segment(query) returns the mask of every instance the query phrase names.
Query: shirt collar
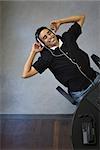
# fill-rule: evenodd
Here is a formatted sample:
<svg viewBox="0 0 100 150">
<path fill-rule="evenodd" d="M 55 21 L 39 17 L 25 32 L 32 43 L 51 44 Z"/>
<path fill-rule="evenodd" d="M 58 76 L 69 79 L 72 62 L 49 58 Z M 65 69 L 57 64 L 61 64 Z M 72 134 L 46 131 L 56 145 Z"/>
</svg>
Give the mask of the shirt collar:
<svg viewBox="0 0 100 150">
<path fill-rule="evenodd" d="M 59 41 L 59 46 L 53 46 L 51 49 L 54 50 L 58 47 L 61 48 L 61 47 L 63 43 L 60 38 Z"/>
</svg>

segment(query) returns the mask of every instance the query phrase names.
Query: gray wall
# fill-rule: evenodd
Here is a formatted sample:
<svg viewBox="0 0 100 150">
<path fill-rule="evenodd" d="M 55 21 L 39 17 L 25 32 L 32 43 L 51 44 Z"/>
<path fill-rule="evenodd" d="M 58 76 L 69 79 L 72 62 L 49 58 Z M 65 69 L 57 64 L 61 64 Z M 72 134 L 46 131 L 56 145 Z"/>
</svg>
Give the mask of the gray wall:
<svg viewBox="0 0 100 150">
<path fill-rule="evenodd" d="M 72 105 L 63 97 L 56 91 L 56 87 L 60 84 L 54 77 L 48 69 L 41 75 L 39 74 L 33 77 L 26 79 L 22 79 L 21 76 L 23 68 L 29 54 L 32 44 L 35 40 L 34 39 L 34 32 L 39 26 L 44 25 L 48 26 L 50 22 L 54 19 L 62 18 L 67 17 L 73 15 L 84 14 L 86 15 L 86 19 L 85 23 L 83 27 L 83 33 L 78 40 L 80 47 L 89 54 L 89 56 L 93 53 L 99 55 L 99 48 L 100 50 L 99 41 L 99 32 L 100 20 L 99 22 L 100 14 L 100 2 L 73 2 L 75 1 L 67 2 L 69 1 L 63 2 L 54 2 L 43 2 L 2 2 L 0 6 L 2 7 L 2 40 L 2 46 L 3 44 L 2 50 L 0 47 L 0 58 L 2 54 L 2 63 L 0 63 L 2 67 L 2 77 L 0 81 L 3 83 L 2 87 L 0 91 L 2 91 L 2 98 L 0 100 L 2 103 L 0 110 L 1 113 L 27 113 L 41 114 L 39 113 L 46 114 L 58 114 L 56 113 L 65 114 L 69 114 L 75 111 L 76 107 Z M 69 25 L 64 25 L 59 29 L 59 34 L 68 29 Z M 98 71 L 97 67 L 96 67 L 91 60 L 91 65 Z M 39 56 L 39 53 L 36 58 L 36 60 Z"/>
<path fill-rule="evenodd" d="M 2 82 L 1 77 L 2 79 L 1 74 L 2 73 L 1 66 L 1 61 L 2 63 L 1 58 L 2 58 L 1 55 L 2 54 L 1 49 L 1 42 L 2 44 L 1 39 L 1 1 L 0 3 L 0 106 L 1 106 L 1 102 L 2 96 L 1 98 L 2 93 L 2 89 L 1 80 Z M 2 107 L 0 107 L 0 108 L 1 108 Z"/>
</svg>

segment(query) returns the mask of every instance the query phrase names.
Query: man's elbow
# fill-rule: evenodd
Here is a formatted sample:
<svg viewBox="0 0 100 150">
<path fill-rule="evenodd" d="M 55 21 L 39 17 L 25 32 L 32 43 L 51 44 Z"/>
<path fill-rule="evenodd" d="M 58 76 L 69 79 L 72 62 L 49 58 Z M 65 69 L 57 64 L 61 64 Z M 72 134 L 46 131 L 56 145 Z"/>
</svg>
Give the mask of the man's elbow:
<svg viewBox="0 0 100 150">
<path fill-rule="evenodd" d="M 23 70 L 21 77 L 24 79 L 28 78 L 28 73 L 24 71 Z"/>
<path fill-rule="evenodd" d="M 77 23 L 82 27 L 84 23 L 85 19 L 85 15 L 81 15 L 79 21 Z"/>
<path fill-rule="evenodd" d="M 27 78 L 31 77 L 37 74 L 38 72 L 35 68 L 31 67 L 30 71 L 27 72 L 25 69 L 22 74 L 22 78 L 26 79 Z"/>
<path fill-rule="evenodd" d="M 85 19 L 85 15 L 82 15 L 83 19 Z"/>
<path fill-rule="evenodd" d="M 27 77 L 27 75 L 23 73 L 21 77 L 24 79 L 28 78 Z"/>
<path fill-rule="evenodd" d="M 85 19 L 85 15 L 81 15 L 81 20 L 84 21 Z"/>
</svg>

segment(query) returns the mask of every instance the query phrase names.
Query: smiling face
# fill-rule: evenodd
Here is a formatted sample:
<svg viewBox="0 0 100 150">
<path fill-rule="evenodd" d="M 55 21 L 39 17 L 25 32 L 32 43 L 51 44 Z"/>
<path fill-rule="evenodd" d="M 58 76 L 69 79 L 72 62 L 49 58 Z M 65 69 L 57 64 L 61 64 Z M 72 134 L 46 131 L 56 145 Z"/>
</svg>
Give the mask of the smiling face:
<svg viewBox="0 0 100 150">
<path fill-rule="evenodd" d="M 47 29 L 43 29 L 40 33 L 39 37 L 43 42 L 46 46 L 50 48 L 54 46 L 58 46 L 58 40 L 56 35 L 51 31 Z"/>
</svg>

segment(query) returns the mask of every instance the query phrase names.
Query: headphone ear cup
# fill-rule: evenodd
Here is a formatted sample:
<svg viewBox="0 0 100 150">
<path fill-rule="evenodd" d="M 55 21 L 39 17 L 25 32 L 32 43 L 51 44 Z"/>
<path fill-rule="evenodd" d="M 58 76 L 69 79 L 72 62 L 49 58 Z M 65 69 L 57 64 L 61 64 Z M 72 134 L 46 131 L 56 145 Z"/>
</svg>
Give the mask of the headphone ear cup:
<svg viewBox="0 0 100 150">
<path fill-rule="evenodd" d="M 38 41 L 41 45 L 43 48 L 45 46 L 40 40 L 39 38 L 37 39 Z"/>
<path fill-rule="evenodd" d="M 40 43 L 43 48 L 44 46 L 44 44 L 42 42 Z"/>
<path fill-rule="evenodd" d="M 49 28 L 48 28 L 54 35 L 55 33 L 55 29 Z"/>
<path fill-rule="evenodd" d="M 50 30 L 55 34 L 55 30 L 53 29 Z"/>
</svg>

